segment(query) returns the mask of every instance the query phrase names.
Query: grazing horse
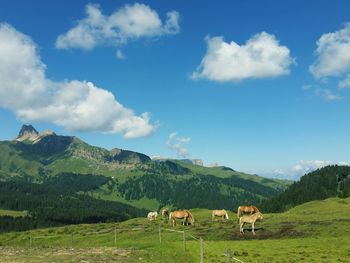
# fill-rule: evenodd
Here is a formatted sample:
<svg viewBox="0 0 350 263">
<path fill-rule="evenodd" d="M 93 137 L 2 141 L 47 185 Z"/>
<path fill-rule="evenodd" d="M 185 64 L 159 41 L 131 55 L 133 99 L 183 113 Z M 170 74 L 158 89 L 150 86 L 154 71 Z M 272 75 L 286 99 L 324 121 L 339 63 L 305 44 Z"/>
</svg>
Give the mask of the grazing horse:
<svg viewBox="0 0 350 263">
<path fill-rule="evenodd" d="M 244 214 L 248 214 L 252 215 L 252 214 L 260 212 L 257 207 L 256 207 L 252 205 L 248 206 L 239 206 L 237 212 L 237 216 L 238 218 L 242 216 Z"/>
<path fill-rule="evenodd" d="M 189 210 L 184 210 L 180 211 L 174 211 L 170 213 L 169 218 L 169 224 L 172 224 L 174 227 L 176 223 L 176 219 L 183 219 L 183 225 L 188 225 L 188 224 L 190 220 L 191 225 L 193 225 L 195 220 L 194 219 L 193 215 L 191 214 Z"/>
<path fill-rule="evenodd" d="M 221 218 L 226 219 L 228 220 L 229 218 L 227 213 L 226 210 L 222 209 L 224 210 L 212 210 L 212 221 L 214 221 L 215 217 L 223 217 Z"/>
<path fill-rule="evenodd" d="M 149 212 L 147 216 L 148 220 L 151 221 L 156 220 L 158 216 L 158 212 L 154 211 L 156 212 Z"/>
<path fill-rule="evenodd" d="M 168 218 L 169 216 L 169 210 L 167 208 L 163 208 L 165 209 L 162 209 L 161 214 L 163 218 Z"/>
<path fill-rule="evenodd" d="M 244 231 L 243 227 L 245 223 L 249 223 L 252 224 L 252 232 L 255 236 L 255 223 L 257 220 L 261 220 L 263 219 L 263 215 L 259 212 L 258 212 L 251 215 L 243 215 L 243 216 L 239 218 L 240 229 L 240 233 L 243 234 L 244 232 Z"/>
</svg>

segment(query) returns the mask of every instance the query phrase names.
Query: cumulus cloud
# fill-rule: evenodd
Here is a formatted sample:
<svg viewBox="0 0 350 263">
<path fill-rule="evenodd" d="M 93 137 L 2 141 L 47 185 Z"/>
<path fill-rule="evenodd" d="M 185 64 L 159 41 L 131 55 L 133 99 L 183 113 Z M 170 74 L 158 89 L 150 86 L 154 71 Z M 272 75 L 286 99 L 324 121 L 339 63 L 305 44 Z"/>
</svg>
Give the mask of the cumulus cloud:
<svg viewBox="0 0 350 263">
<path fill-rule="evenodd" d="M 166 20 L 162 22 L 157 12 L 148 6 L 143 4 L 136 3 L 132 5 L 126 5 L 117 10 L 109 16 L 103 15 L 98 5 L 88 4 L 86 7 L 86 17 L 78 21 L 76 25 L 65 33 L 59 36 L 56 41 L 56 48 L 63 49 L 78 48 L 90 50 L 100 45 L 106 45 L 119 46 L 125 44 L 130 40 L 142 38 L 150 38 L 159 37 L 163 35 L 170 35 L 179 33 L 180 29 L 179 24 L 179 13 L 175 11 L 168 12 L 166 15 Z"/>
<path fill-rule="evenodd" d="M 38 54 L 36 45 L 30 38 L 7 24 L 0 24 L 0 106 L 13 111 L 19 119 L 28 122 L 51 122 L 69 130 L 80 131 L 88 131 L 112 133 L 121 133 L 126 138 L 135 138 L 149 135 L 157 128 L 149 122 L 150 114 L 145 112 L 139 116 L 135 115 L 133 111 L 123 106 L 112 93 L 104 89 L 97 87 L 92 82 L 74 80 L 70 81 L 56 82 L 52 81 L 45 76 L 45 65 Z"/>
<path fill-rule="evenodd" d="M 294 59 L 290 55 L 290 50 L 285 46 L 280 45 L 275 36 L 264 32 L 252 36 L 244 45 L 240 45 L 233 41 L 229 43 L 224 41 L 223 37 L 206 37 L 207 47 L 207 51 L 199 66 L 196 71 L 192 74 L 192 78 L 197 79 L 203 78 L 215 81 L 223 82 L 232 81 L 238 81 L 250 78 L 261 78 L 274 77 L 289 74 L 290 70 L 289 67 L 294 63 Z"/>
<path fill-rule="evenodd" d="M 350 72 L 350 23 L 346 23 L 344 28 L 338 31 L 327 33 L 322 35 L 317 42 L 317 48 L 315 52 L 316 60 L 309 68 L 310 71 L 316 79 L 327 77 L 336 76 L 340 76 L 344 74 Z"/>
<path fill-rule="evenodd" d="M 179 137 L 178 138 L 177 133 L 174 132 L 170 134 L 166 143 L 168 147 L 172 150 L 176 152 L 177 156 L 185 158 L 189 156 L 189 152 L 187 148 L 188 143 L 192 140 L 191 139 L 190 137 Z"/>
</svg>

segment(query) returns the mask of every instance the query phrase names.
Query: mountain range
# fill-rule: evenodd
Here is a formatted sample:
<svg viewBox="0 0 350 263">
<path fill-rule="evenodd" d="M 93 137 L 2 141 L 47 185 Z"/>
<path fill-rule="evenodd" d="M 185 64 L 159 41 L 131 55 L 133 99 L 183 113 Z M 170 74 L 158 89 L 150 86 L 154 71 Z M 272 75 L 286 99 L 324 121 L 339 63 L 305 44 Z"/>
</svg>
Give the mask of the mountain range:
<svg viewBox="0 0 350 263">
<path fill-rule="evenodd" d="M 51 202 L 57 204 L 55 209 L 65 211 L 65 204 L 60 196 L 66 196 L 70 201 L 79 200 L 78 206 L 82 207 L 84 202 L 91 203 L 110 210 L 112 206 L 116 206 L 122 211 L 116 211 L 112 218 L 126 218 L 142 214 L 149 210 L 156 210 L 166 206 L 170 208 L 202 208 L 235 210 L 238 205 L 245 204 L 256 204 L 267 198 L 276 196 L 284 190 L 292 182 L 283 180 L 271 179 L 239 172 L 227 167 L 207 167 L 185 160 L 164 159 L 155 161 L 145 154 L 117 148 L 110 150 L 90 145 L 76 137 L 58 135 L 51 131 L 46 131 L 39 133 L 32 125 L 23 125 L 17 137 L 13 141 L 0 141 L 0 209 L 21 209 L 30 211 L 38 217 L 49 216 L 43 207 L 52 205 L 48 202 L 41 203 L 36 197 L 46 198 L 49 193 Z M 76 222 L 103 220 L 110 218 L 110 214 L 100 210 L 99 215 L 95 214 L 88 215 L 86 220 L 76 220 L 76 215 L 65 221 Z M 33 198 L 33 204 L 24 205 L 23 198 Z M 59 217 L 50 220 L 62 221 Z M 129 211 L 126 215 L 123 211 Z"/>
</svg>

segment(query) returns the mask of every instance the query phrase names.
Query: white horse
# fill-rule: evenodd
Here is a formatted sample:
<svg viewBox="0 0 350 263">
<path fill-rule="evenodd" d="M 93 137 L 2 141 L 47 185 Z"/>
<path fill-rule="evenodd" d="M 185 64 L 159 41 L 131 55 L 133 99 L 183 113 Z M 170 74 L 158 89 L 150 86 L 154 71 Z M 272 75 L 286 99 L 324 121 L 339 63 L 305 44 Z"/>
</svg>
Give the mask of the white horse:
<svg viewBox="0 0 350 263">
<path fill-rule="evenodd" d="M 252 232 L 255 236 L 254 226 L 255 228 L 255 223 L 257 220 L 261 220 L 263 219 L 263 215 L 259 212 L 258 212 L 251 215 L 243 215 L 243 216 L 239 218 L 240 229 L 240 233 L 244 234 L 242 233 L 244 232 L 243 227 L 245 223 L 249 223 L 252 224 Z"/>
<path fill-rule="evenodd" d="M 147 219 L 150 221 L 156 220 L 158 216 L 158 212 L 154 211 L 156 212 L 149 212 L 147 216 Z"/>
</svg>

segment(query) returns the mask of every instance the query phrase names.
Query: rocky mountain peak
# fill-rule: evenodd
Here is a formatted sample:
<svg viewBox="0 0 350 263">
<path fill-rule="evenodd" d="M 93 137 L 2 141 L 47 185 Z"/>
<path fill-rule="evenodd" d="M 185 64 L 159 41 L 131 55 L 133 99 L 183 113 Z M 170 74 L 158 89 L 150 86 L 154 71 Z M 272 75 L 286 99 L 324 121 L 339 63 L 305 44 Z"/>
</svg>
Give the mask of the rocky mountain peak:
<svg viewBox="0 0 350 263">
<path fill-rule="evenodd" d="M 32 140 L 38 136 L 39 134 L 37 130 L 31 125 L 23 125 L 16 139 L 17 141 Z"/>
</svg>

